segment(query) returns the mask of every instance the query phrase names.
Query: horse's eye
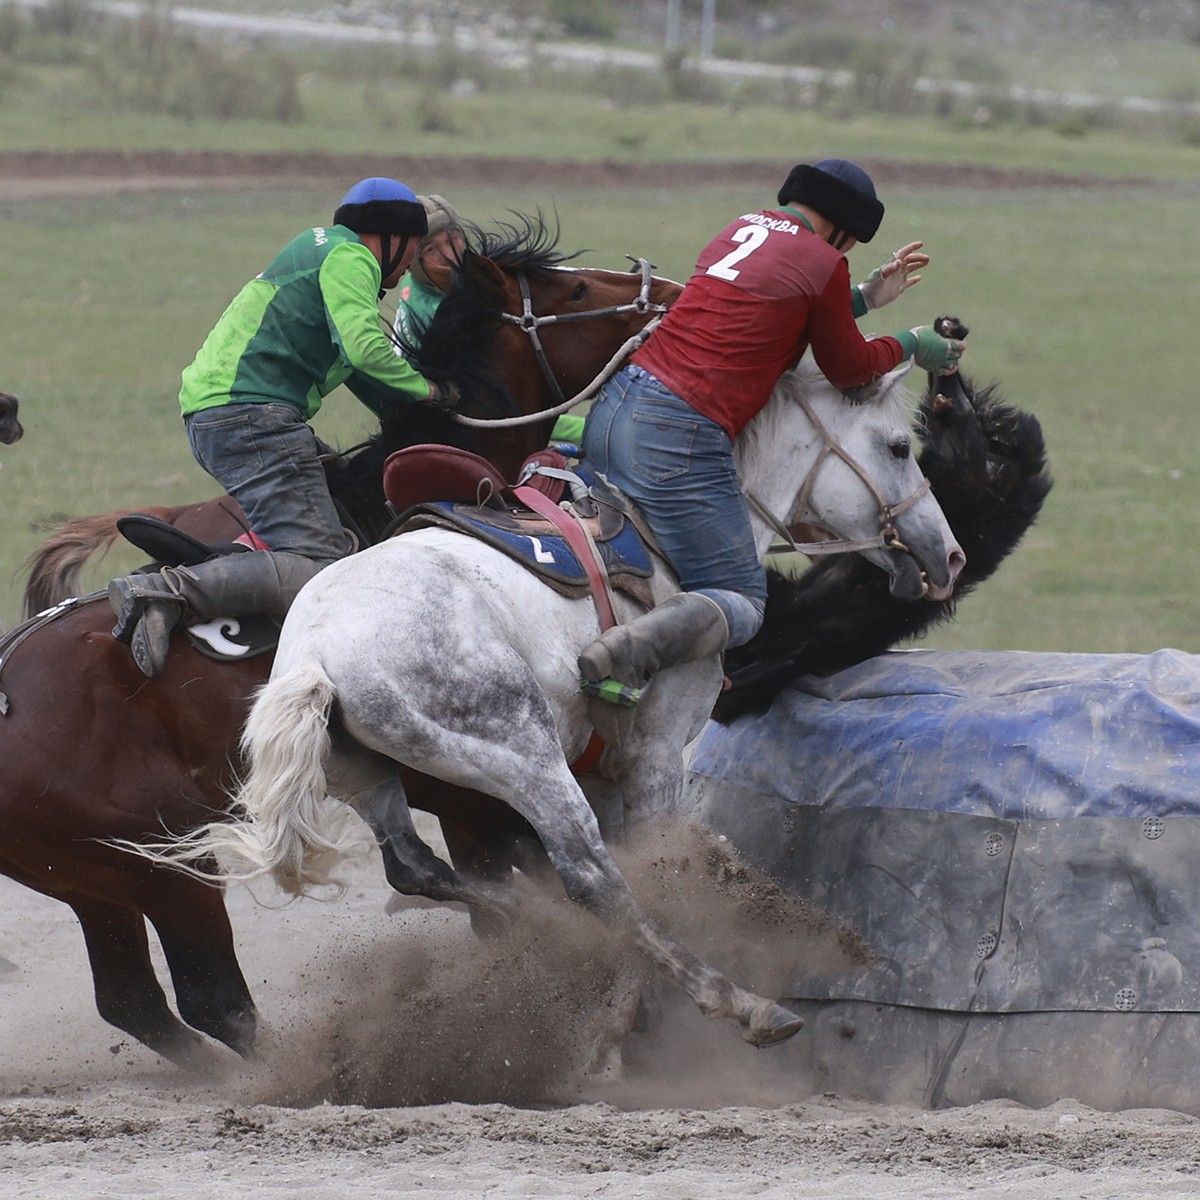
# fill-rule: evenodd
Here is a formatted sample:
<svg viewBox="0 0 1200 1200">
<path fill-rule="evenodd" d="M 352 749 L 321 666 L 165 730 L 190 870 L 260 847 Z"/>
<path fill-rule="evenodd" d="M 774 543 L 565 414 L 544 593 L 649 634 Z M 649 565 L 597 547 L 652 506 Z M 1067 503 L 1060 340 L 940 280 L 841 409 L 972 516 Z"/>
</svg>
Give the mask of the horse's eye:
<svg viewBox="0 0 1200 1200">
<path fill-rule="evenodd" d="M 586 282 L 579 282 L 571 293 L 570 300 L 574 302 L 582 300 L 587 295 L 587 286 Z"/>
<path fill-rule="evenodd" d="M 890 444 L 889 449 L 893 457 L 901 460 L 906 459 L 910 456 L 911 448 L 910 440 L 905 439 L 901 441 L 897 441 Z"/>
</svg>

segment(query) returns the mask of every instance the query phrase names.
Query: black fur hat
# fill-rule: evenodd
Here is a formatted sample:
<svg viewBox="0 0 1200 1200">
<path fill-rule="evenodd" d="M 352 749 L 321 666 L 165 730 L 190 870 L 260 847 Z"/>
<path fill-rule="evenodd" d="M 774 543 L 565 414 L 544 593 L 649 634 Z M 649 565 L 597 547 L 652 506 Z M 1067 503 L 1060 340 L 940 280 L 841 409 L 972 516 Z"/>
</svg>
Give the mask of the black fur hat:
<svg viewBox="0 0 1200 1200">
<path fill-rule="evenodd" d="M 813 165 L 798 165 L 793 168 L 778 195 L 778 204 L 783 205 L 793 202 L 809 207 L 861 242 L 870 242 L 877 231 L 884 215 L 884 206 L 877 198 L 873 183 L 867 173 L 855 164 L 846 160 L 828 159 Z"/>
<path fill-rule="evenodd" d="M 349 190 L 334 213 L 334 222 L 360 234 L 365 233 L 392 234 L 409 237 L 423 237 L 427 233 L 428 225 L 426 210 L 412 190 L 398 181 L 380 177 L 375 177 L 360 181 Z"/>
</svg>

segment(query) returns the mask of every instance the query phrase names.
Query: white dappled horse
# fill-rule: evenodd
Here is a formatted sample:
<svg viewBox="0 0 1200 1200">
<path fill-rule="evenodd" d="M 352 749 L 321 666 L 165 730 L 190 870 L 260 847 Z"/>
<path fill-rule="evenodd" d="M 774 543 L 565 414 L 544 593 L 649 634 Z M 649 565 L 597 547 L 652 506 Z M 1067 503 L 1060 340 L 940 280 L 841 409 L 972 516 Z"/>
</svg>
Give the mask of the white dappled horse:
<svg viewBox="0 0 1200 1200">
<path fill-rule="evenodd" d="M 591 731 L 575 659 L 599 633 L 594 604 L 560 595 L 503 553 L 458 532 L 431 528 L 407 533 L 335 563 L 304 587 L 286 618 L 271 676 L 255 703 L 244 735 L 249 769 L 233 807 L 240 820 L 209 825 L 174 857 L 185 861 L 216 852 L 227 879 L 270 875 L 289 893 L 326 882 L 346 846 L 325 802 L 327 795 L 353 804 L 369 819 L 388 855 L 422 857 L 396 776 L 397 764 L 501 798 L 534 826 L 570 897 L 627 928 L 644 950 L 665 968 L 707 1014 L 735 1017 L 755 1045 L 778 1041 L 799 1029 L 799 1019 L 772 1001 L 749 993 L 696 957 L 640 909 L 605 845 L 592 808 L 568 764 L 583 752 Z M 782 525 L 805 522 L 853 543 L 889 574 L 894 593 L 909 598 L 949 595 L 963 557 L 911 454 L 911 418 L 899 368 L 851 403 L 806 360 L 782 380 L 772 399 L 736 443 L 737 465 L 747 492 Z M 717 656 L 662 670 L 647 688 L 631 738 L 603 754 L 597 773 L 619 785 L 631 824 L 682 816 L 685 744 L 702 728 L 722 684 Z M 775 532 L 756 511 L 753 518 L 759 553 L 765 555 Z M 658 601 L 678 589 L 672 575 L 660 568 L 652 583 Z M 637 606 L 617 594 L 618 618 L 631 620 Z M 479 901 L 479 890 L 466 889 L 459 897 Z M 413 866 L 429 873 L 431 854 Z"/>
</svg>

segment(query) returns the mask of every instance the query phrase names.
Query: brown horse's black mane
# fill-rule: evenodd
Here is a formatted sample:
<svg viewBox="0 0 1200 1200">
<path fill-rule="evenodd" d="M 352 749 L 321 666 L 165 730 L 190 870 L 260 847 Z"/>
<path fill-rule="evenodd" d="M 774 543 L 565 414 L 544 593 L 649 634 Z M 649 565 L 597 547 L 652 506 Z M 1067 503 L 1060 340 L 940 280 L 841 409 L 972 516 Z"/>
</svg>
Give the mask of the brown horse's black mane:
<svg viewBox="0 0 1200 1200">
<path fill-rule="evenodd" d="M 1037 517 L 1052 485 L 1040 423 L 1034 416 L 1001 402 L 992 386 L 977 391 L 961 374 L 945 379 L 932 379 L 918 414 L 919 463 L 967 559 L 952 600 L 905 603 L 891 597 L 884 572 L 856 554 L 822 559 L 797 578 L 769 570 L 767 607 L 763 627 L 749 643 L 726 652 L 725 668 L 732 685 L 718 700 L 713 716 L 724 723 L 744 714 L 764 712 L 782 689 L 802 675 L 827 675 L 868 659 L 953 617 L 956 604 L 996 570 Z"/>
<path fill-rule="evenodd" d="M 398 337 L 401 350 L 425 377 L 435 381 L 453 380 L 460 387 L 475 416 L 503 416 L 519 412 L 518 405 L 484 365 L 496 359 L 493 348 L 501 302 L 484 275 L 472 268 L 476 259 L 485 257 L 508 274 L 523 271 L 532 278 L 575 257 L 558 250 L 559 226 L 548 224 L 540 213 L 532 217 L 513 213 L 513 220 L 486 231 L 471 225 L 464 226 L 469 244 L 431 323 L 419 332 L 419 344 L 410 346 Z M 398 402 L 380 397 L 380 431 L 326 466 L 332 496 L 372 540 L 386 522 L 382 488 L 383 463 L 393 451 L 416 444 L 437 443 L 478 451 L 482 448 L 480 431 L 454 422 L 448 415 L 424 405 Z"/>
<path fill-rule="evenodd" d="M 507 416 L 521 411 L 515 401 L 486 365 L 495 361 L 493 343 L 500 326 L 498 319 L 504 301 L 476 267 L 478 259 L 488 259 L 507 274 L 524 273 L 530 280 L 577 257 L 579 252 L 567 253 L 557 248 L 560 231 L 557 221 L 550 225 L 539 211 L 536 215 L 512 214 L 512 220 L 499 222 L 493 230 L 464 226 L 469 244 L 452 276 L 451 284 L 429 325 L 419 331 L 416 345 L 401 344 L 402 351 L 428 379 L 454 381 L 480 416 Z"/>
<path fill-rule="evenodd" d="M 556 220 L 550 225 L 540 211 L 533 215 L 511 213 L 512 221 L 499 221 L 491 231 L 472 227 L 468 241 L 477 255 L 490 259 L 504 270 L 536 272 L 555 268 L 577 257 L 581 251 L 568 254 L 557 247 L 561 230 Z"/>
</svg>

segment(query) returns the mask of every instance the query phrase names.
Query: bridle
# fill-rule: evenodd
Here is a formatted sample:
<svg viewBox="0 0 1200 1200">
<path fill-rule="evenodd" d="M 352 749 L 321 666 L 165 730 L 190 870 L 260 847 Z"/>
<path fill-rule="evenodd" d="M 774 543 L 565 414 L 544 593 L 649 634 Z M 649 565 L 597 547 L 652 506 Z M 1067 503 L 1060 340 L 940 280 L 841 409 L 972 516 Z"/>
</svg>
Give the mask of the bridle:
<svg viewBox="0 0 1200 1200">
<path fill-rule="evenodd" d="M 646 258 L 627 256 L 641 274 L 640 294 L 630 302 L 598 309 L 562 314 L 537 315 L 533 311 L 527 271 L 516 272 L 522 303 L 522 313 L 500 313 L 500 319 L 521 329 L 528 335 L 538 364 L 558 404 L 552 408 L 516 417 L 492 419 L 467 417 L 458 413 L 449 414 L 456 423 L 476 427 L 501 428 L 531 424 L 555 417 L 594 395 L 625 359 L 652 333 L 668 306 L 650 302 L 653 266 Z M 879 549 L 913 554 L 900 537 L 894 521 L 930 492 L 930 481 L 925 477 L 912 494 L 895 505 L 889 504 L 870 475 L 829 433 L 806 398 L 798 395 L 797 400 L 824 443 L 799 492 L 796 511 L 804 511 L 814 488 L 819 470 L 831 456 L 840 459 L 853 470 L 874 497 L 880 513 L 880 532 L 870 539 L 829 539 L 817 542 L 797 543 L 787 528 L 752 492 L 745 491 L 747 501 L 785 544 L 771 546 L 769 553 L 796 552 L 812 557 Z M 626 314 L 651 314 L 655 317 L 621 346 L 593 381 L 576 396 L 566 400 L 546 356 L 538 331 L 544 326 Z"/>
<path fill-rule="evenodd" d="M 499 317 L 503 322 L 514 325 L 527 334 L 540 369 L 557 402 L 554 407 L 525 415 L 500 419 L 472 418 L 456 413 L 449 414 L 456 423 L 476 427 L 503 428 L 540 422 L 557 416 L 593 396 L 622 363 L 651 333 L 667 309 L 667 305 L 651 302 L 650 293 L 653 283 L 653 265 L 646 259 L 627 256 L 641 274 L 640 293 L 630 302 L 592 310 L 560 314 L 538 315 L 534 313 L 527 271 L 516 272 L 522 303 L 521 314 L 502 312 Z M 545 326 L 628 314 L 653 315 L 651 321 L 622 345 L 592 382 L 577 395 L 569 399 L 565 398 L 544 350 L 538 330 Z"/>
<path fill-rule="evenodd" d="M 895 519 L 910 509 L 931 490 L 930 481 L 924 477 L 913 493 L 897 504 L 889 504 L 870 475 L 833 437 L 820 420 L 805 397 L 797 395 L 796 400 L 822 439 L 823 444 L 799 491 L 795 511 L 802 513 L 807 506 L 815 485 L 819 469 L 832 457 L 838 458 L 853 470 L 873 496 L 879 509 L 881 523 L 880 532 L 873 537 L 864 539 L 830 539 L 817 542 L 797 543 L 785 525 L 750 491 L 744 491 L 747 501 L 784 543 L 773 545 L 767 553 L 798 552 L 811 557 L 879 549 L 911 554 L 911 550 L 901 539 L 895 525 Z"/>
</svg>

